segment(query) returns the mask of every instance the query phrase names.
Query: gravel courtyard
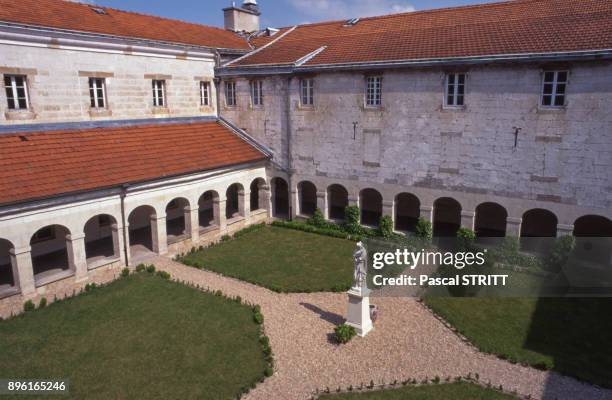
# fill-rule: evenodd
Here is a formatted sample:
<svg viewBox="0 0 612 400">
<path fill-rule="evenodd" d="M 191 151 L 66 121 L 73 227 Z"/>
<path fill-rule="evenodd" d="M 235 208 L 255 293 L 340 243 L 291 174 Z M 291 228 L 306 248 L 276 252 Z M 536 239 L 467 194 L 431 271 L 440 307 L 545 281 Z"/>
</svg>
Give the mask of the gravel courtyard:
<svg viewBox="0 0 612 400">
<path fill-rule="evenodd" d="M 481 382 L 503 387 L 506 392 L 516 391 L 520 396 L 547 399 L 612 399 L 612 391 L 598 388 L 552 372 L 545 372 L 512 364 L 478 352 L 462 340 L 413 299 L 401 298 L 376 298 L 371 300 L 380 308 L 380 316 L 373 331 L 365 338 L 356 338 L 346 345 L 338 346 L 332 342 L 333 326 L 343 322 L 346 311 L 346 295 L 342 293 L 279 294 L 261 287 L 183 265 L 164 257 L 157 256 L 147 261 L 172 274 L 173 278 L 222 292 L 230 296 L 239 296 L 245 301 L 260 305 L 265 318 L 264 325 L 275 355 L 275 374 L 246 395 L 245 399 L 310 399 L 317 390 L 342 388 L 367 384 L 372 380 L 377 384 L 410 379 L 441 378 L 479 374 Z"/>
</svg>

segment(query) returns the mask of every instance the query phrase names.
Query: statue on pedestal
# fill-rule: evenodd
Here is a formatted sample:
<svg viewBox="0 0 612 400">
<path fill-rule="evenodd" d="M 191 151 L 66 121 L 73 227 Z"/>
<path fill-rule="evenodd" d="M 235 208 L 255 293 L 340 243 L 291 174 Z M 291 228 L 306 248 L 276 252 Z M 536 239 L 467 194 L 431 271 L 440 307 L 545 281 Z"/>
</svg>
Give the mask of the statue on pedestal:
<svg viewBox="0 0 612 400">
<path fill-rule="evenodd" d="M 369 291 L 367 287 L 367 252 L 362 242 L 358 242 L 355 250 L 353 254 L 354 269 L 353 278 L 353 284 L 348 293 L 348 314 L 346 324 L 354 327 L 358 335 L 363 337 L 373 328 L 370 315 L 369 296 Z"/>
<path fill-rule="evenodd" d="M 364 287 L 366 283 L 367 269 L 367 253 L 365 248 L 362 242 L 357 242 L 357 247 L 353 255 L 354 266 L 353 283 L 352 287 L 356 289 L 360 289 Z"/>
</svg>

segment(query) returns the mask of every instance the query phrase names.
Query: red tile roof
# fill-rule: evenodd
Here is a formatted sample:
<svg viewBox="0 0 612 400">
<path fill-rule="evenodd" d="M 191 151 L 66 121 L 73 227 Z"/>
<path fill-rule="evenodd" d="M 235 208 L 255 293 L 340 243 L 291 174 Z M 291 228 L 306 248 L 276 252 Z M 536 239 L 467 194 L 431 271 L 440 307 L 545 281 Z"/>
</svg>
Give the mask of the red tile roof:
<svg viewBox="0 0 612 400">
<path fill-rule="evenodd" d="M 98 6 L 93 6 L 61 0 L 0 0 L 0 21 L 94 33 L 167 42 L 216 48 L 235 49 L 246 50 L 250 49 L 245 39 L 232 32 L 218 28 L 169 19 L 129 12 Z M 105 10 L 105 14 L 97 14 L 92 8 Z"/>
<path fill-rule="evenodd" d="M 50 131 L 35 133 L 0 134 L 0 204 L 12 203 L 58 195 L 116 186 L 126 183 L 140 182 L 266 159 L 267 157 L 224 126 L 216 122 L 198 122 L 194 123 L 147 125 L 63 131 Z"/>
<path fill-rule="evenodd" d="M 465 57 L 516 54 L 565 52 L 604 49 L 612 49 L 612 0 L 517 0 L 507 2 L 433 10 L 367 18 L 363 18 L 353 27 L 344 27 L 345 21 L 340 21 L 301 25 L 280 40 L 230 65 L 231 66 L 292 64 L 323 46 L 327 48 L 303 65 L 307 66 L 334 64 Z"/>
</svg>

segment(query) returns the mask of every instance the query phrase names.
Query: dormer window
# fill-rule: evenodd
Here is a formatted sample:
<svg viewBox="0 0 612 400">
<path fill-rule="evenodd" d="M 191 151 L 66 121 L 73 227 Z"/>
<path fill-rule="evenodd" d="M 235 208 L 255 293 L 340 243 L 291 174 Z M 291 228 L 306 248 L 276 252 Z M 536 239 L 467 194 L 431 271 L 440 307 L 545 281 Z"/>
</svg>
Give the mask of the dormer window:
<svg viewBox="0 0 612 400">
<path fill-rule="evenodd" d="M 26 76 L 20 75 L 4 75 L 4 81 L 8 105 L 8 110 L 27 110 L 29 107 L 29 103 L 27 85 L 27 80 Z"/>
</svg>

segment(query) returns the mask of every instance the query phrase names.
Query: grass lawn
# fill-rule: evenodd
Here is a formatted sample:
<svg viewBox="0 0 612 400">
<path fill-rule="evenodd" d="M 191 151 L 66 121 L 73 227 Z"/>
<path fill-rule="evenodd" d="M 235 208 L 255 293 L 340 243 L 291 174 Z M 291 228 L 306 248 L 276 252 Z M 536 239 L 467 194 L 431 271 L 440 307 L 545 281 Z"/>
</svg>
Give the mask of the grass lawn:
<svg viewBox="0 0 612 400">
<path fill-rule="evenodd" d="M 185 256 L 183 261 L 191 265 L 197 265 L 203 268 L 269 288 L 279 292 L 300 292 L 337 291 L 347 290 L 352 282 L 352 254 L 356 244 L 351 241 L 289 229 L 271 226 L 266 226 L 236 238 Z"/>
<path fill-rule="evenodd" d="M 454 383 L 450 384 L 446 384 L 419 386 L 408 386 L 395 389 L 391 389 L 361 393 L 349 393 L 320 396 L 320 400 L 507 400 L 516 399 L 515 397 L 490 389 L 484 388 L 474 384 L 464 383 Z"/>
<path fill-rule="evenodd" d="M 426 297 L 425 302 L 437 313 L 453 325 L 474 344 L 483 351 L 496 354 L 504 358 L 542 368 L 555 370 L 601 386 L 612 387 L 612 298 L 591 298 L 587 299 L 571 298 L 472 298 Z"/>
<path fill-rule="evenodd" d="M 71 399 L 233 399 L 240 393 L 242 387 L 247 387 L 263 378 L 266 361 L 259 341 L 260 327 L 254 323 L 252 309 L 232 301 L 212 295 L 145 273 L 139 273 L 88 293 L 0 323 L 0 377 L 8 378 L 70 379 Z"/>
</svg>

